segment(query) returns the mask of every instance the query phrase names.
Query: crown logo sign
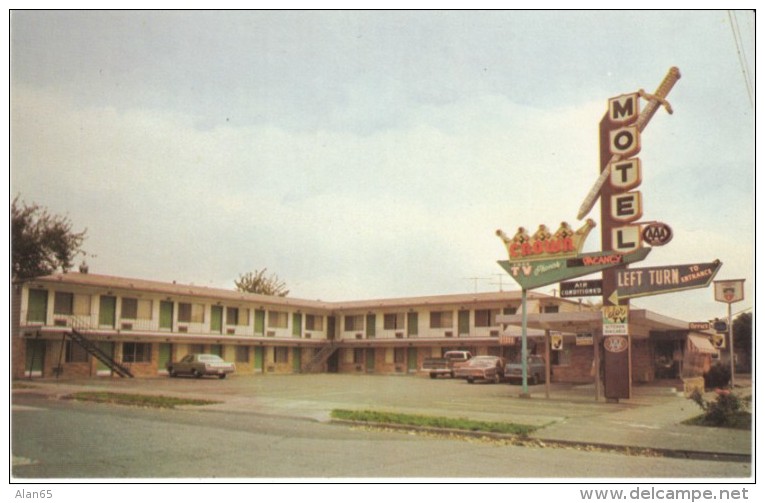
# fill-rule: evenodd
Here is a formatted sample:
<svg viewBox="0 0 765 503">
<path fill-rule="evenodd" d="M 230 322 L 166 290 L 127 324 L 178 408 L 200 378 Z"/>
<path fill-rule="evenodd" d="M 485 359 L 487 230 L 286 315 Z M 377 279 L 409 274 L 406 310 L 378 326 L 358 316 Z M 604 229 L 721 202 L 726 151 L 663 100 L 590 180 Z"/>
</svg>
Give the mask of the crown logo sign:
<svg viewBox="0 0 765 503">
<path fill-rule="evenodd" d="M 588 219 L 581 228 L 574 231 L 568 223 L 562 222 L 556 233 L 551 233 L 545 225 L 540 225 L 537 231 L 530 236 L 524 227 L 519 227 L 515 235 L 511 238 L 499 228 L 496 233 L 505 244 L 511 262 L 551 259 L 575 256 L 579 254 L 590 231 L 597 225 L 592 219 Z"/>
</svg>

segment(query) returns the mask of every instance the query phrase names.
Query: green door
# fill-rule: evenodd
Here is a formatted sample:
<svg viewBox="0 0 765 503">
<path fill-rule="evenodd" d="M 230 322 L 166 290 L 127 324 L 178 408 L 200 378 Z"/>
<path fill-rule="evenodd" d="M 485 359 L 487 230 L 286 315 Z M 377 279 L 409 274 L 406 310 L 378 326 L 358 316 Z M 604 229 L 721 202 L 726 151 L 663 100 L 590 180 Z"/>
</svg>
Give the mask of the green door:
<svg viewBox="0 0 765 503">
<path fill-rule="evenodd" d="M 160 308 L 159 325 L 160 329 L 165 329 L 172 330 L 173 326 L 173 301 L 160 301 Z"/>
<path fill-rule="evenodd" d="M 407 337 L 417 337 L 418 333 L 418 312 L 411 312 L 407 314 Z"/>
<path fill-rule="evenodd" d="M 48 290 L 30 289 L 28 295 L 27 322 L 39 322 L 46 323 L 47 314 Z"/>
<path fill-rule="evenodd" d="M 99 349 L 109 357 L 113 359 L 114 357 L 114 343 L 109 341 L 99 341 L 95 343 Z M 111 375 L 111 369 L 98 358 L 96 358 L 96 371 L 97 375 Z"/>
<path fill-rule="evenodd" d="M 171 363 L 172 351 L 172 343 L 159 343 L 159 351 L 158 370 L 165 370 L 167 363 Z"/>
<path fill-rule="evenodd" d="M 458 313 L 458 336 L 469 336 L 470 330 L 470 310 L 460 310 Z"/>
<path fill-rule="evenodd" d="M 211 332 L 222 333 L 222 326 L 223 310 L 222 306 L 212 306 L 211 311 L 211 315 L 210 328 Z"/>
<path fill-rule="evenodd" d="M 376 334 L 376 318 L 375 314 L 368 314 L 366 317 L 366 338 L 375 338 Z"/>
<path fill-rule="evenodd" d="M 254 329 L 255 333 L 261 335 L 265 334 L 265 311 L 261 310 L 256 310 L 255 313 Z"/>
<path fill-rule="evenodd" d="M 375 368 L 375 348 L 368 348 L 366 351 L 366 372 L 373 372 Z"/>
<path fill-rule="evenodd" d="M 264 368 L 264 351 L 262 346 L 255 347 L 254 360 L 254 369 L 262 372 Z"/>
<path fill-rule="evenodd" d="M 417 348 L 411 347 L 408 348 L 407 361 L 407 367 L 408 371 L 417 371 L 418 367 L 417 362 L 418 353 Z"/>
<path fill-rule="evenodd" d="M 299 373 L 301 369 L 301 361 L 302 353 L 301 348 L 297 347 L 293 349 L 293 373 Z"/>
<path fill-rule="evenodd" d="M 302 333 L 302 313 L 293 313 L 292 326 L 292 336 L 295 337 L 300 338 Z"/>
<path fill-rule="evenodd" d="M 101 296 L 99 306 L 99 326 L 114 328 L 116 321 L 116 297 L 110 296 Z"/>
<path fill-rule="evenodd" d="M 26 352 L 25 373 L 26 376 L 42 376 L 44 359 L 45 359 L 45 341 L 32 339 L 26 341 L 25 352 Z"/>
</svg>

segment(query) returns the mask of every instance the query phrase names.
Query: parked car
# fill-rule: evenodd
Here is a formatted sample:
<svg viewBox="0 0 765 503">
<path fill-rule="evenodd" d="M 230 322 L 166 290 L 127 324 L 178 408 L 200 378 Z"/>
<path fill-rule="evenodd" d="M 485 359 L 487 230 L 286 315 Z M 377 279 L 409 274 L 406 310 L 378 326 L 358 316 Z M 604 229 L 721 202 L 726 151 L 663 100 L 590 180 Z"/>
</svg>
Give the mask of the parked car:
<svg viewBox="0 0 765 503">
<path fill-rule="evenodd" d="M 166 367 L 171 378 L 182 374 L 189 375 L 199 378 L 205 375 L 213 375 L 223 379 L 229 374 L 235 372 L 235 364 L 224 361 L 220 356 L 213 354 L 195 354 L 185 355 L 180 361 L 166 364 Z"/>
<path fill-rule="evenodd" d="M 476 380 L 480 380 L 498 383 L 504 378 L 504 361 L 501 357 L 495 356 L 475 356 L 462 366 L 455 371 L 455 377 L 466 379 L 468 383 L 472 384 Z"/>
<path fill-rule="evenodd" d="M 442 358 L 426 358 L 424 359 L 421 371 L 428 373 L 431 378 L 435 378 L 439 376 L 444 376 L 455 377 L 455 371 L 459 368 L 464 365 L 473 357 L 469 351 L 455 350 L 445 352 Z"/>
<path fill-rule="evenodd" d="M 537 384 L 540 382 L 545 382 L 546 374 L 546 367 L 544 358 L 537 355 L 529 355 L 527 358 L 527 380 L 533 384 Z M 522 382 L 522 361 L 519 355 L 514 361 L 506 364 L 505 369 L 505 380 L 512 381 Z"/>
</svg>

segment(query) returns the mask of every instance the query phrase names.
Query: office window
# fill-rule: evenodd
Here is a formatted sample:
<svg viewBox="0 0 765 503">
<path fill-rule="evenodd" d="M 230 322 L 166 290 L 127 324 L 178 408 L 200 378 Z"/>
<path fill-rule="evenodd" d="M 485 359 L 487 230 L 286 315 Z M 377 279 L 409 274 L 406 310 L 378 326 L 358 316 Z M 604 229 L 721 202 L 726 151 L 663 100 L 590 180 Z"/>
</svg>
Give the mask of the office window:
<svg viewBox="0 0 765 503">
<path fill-rule="evenodd" d="M 405 313 L 386 313 L 384 316 L 384 330 L 403 330 L 405 327 Z"/>
<path fill-rule="evenodd" d="M 432 311 L 430 314 L 430 328 L 438 329 L 439 328 L 453 328 L 453 311 Z"/>
<path fill-rule="evenodd" d="M 319 315 L 306 314 L 305 322 L 307 331 L 320 331 L 324 330 L 324 317 Z"/>
<path fill-rule="evenodd" d="M 288 328 L 288 313 L 284 312 L 276 311 L 268 311 L 268 328 Z"/>
<path fill-rule="evenodd" d="M 204 318 L 205 306 L 201 304 L 184 303 L 180 302 L 178 304 L 178 322 L 204 323 Z"/>
<path fill-rule="evenodd" d="M 151 362 L 151 343 L 131 343 L 125 342 L 123 345 L 123 352 L 122 361 L 125 362 L 130 363 Z"/>
<path fill-rule="evenodd" d="M 485 309 L 481 310 L 475 310 L 475 327 L 489 327 L 498 326 L 498 323 L 496 322 L 496 318 L 499 314 L 499 309 Z"/>
<path fill-rule="evenodd" d="M 359 331 L 363 330 L 364 326 L 364 315 L 350 315 L 344 317 L 344 329 L 346 332 L 351 331 Z"/>
</svg>

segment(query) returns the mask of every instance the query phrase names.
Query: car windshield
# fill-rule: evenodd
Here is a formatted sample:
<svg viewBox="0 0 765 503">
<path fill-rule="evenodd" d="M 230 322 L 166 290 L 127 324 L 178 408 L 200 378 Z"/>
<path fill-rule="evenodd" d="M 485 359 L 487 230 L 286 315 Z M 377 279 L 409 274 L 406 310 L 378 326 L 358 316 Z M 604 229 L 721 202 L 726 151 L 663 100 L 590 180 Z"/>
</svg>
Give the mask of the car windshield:
<svg viewBox="0 0 765 503">
<path fill-rule="evenodd" d="M 469 361 L 467 365 L 473 367 L 488 367 L 495 366 L 496 362 L 495 358 L 491 357 L 475 357 Z"/>
</svg>

